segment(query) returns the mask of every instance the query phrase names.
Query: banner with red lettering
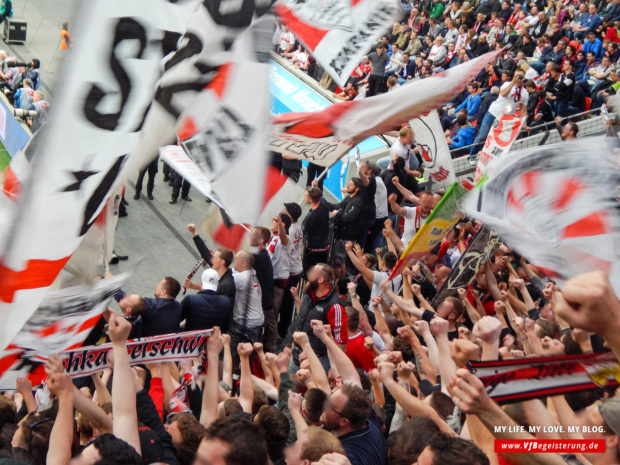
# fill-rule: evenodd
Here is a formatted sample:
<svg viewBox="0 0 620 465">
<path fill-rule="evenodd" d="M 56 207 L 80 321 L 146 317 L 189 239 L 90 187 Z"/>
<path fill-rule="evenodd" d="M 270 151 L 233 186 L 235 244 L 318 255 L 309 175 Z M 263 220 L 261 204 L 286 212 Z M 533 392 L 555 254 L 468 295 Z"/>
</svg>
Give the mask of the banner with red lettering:
<svg viewBox="0 0 620 465">
<path fill-rule="evenodd" d="M 317 2 L 310 2 L 303 0 L 280 0 L 273 8 L 286 25 L 304 45 L 339 86 L 343 87 L 353 71 L 359 64 L 362 59 L 374 46 L 385 33 L 391 28 L 395 21 L 402 19 L 404 13 L 398 0 L 332 0 Z"/>
<path fill-rule="evenodd" d="M 96 281 L 92 286 L 81 285 L 49 292 L 45 299 L 11 342 L 0 354 L 0 390 L 8 390 L 15 389 L 15 382 L 18 377 L 28 377 L 34 385 L 39 384 L 45 377 L 41 359 L 58 352 L 80 346 L 100 319 L 110 300 L 127 281 L 130 273 L 124 273 L 119 275 Z"/>
<path fill-rule="evenodd" d="M 476 170 L 474 176 L 474 181 L 478 182 L 487 171 L 487 167 L 491 161 L 502 157 L 509 151 L 511 146 L 516 139 L 525 120 L 519 116 L 503 114 L 500 118 L 495 120 L 489 133 L 482 149 L 479 154 Z"/>
<path fill-rule="evenodd" d="M 130 365 L 159 362 L 199 359 L 206 350 L 207 342 L 212 330 L 210 329 L 157 336 L 127 341 L 127 350 L 129 357 Z M 112 343 L 95 346 L 90 346 L 62 352 L 59 355 L 62 360 L 67 374 L 72 377 L 87 376 L 101 371 L 108 367 L 107 354 L 112 350 Z"/>
<path fill-rule="evenodd" d="M 329 167 L 360 142 L 371 136 L 385 133 L 398 128 L 402 123 L 425 114 L 447 102 L 463 89 L 489 61 L 493 61 L 500 51 L 494 51 L 450 69 L 439 75 L 408 83 L 391 92 L 359 100 L 336 103 L 318 112 L 281 114 L 272 118 L 274 126 L 269 143 L 269 149 L 283 154 L 312 162 L 318 165 Z"/>
<path fill-rule="evenodd" d="M 426 115 L 415 118 L 409 122 L 414 132 L 415 140 L 416 145 L 420 148 L 425 172 L 429 174 L 433 186 L 438 185 L 446 189 L 456 180 L 455 171 L 447 142 L 436 109 Z"/>
<path fill-rule="evenodd" d="M 620 384 L 620 366 L 612 352 L 571 355 L 474 362 L 468 364 L 469 369 L 482 381 L 490 397 L 499 403 L 510 403 L 540 397 L 613 386 Z"/>
</svg>

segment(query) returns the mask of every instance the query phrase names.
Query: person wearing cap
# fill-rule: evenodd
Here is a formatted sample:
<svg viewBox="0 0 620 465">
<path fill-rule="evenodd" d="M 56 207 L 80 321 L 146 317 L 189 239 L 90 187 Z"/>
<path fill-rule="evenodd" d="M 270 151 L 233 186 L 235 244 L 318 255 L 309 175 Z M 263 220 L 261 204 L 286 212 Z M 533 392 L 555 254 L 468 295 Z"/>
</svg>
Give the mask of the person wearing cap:
<svg viewBox="0 0 620 465">
<path fill-rule="evenodd" d="M 285 246 L 291 245 L 288 249 L 289 255 L 289 266 L 288 289 L 296 286 L 300 282 L 303 275 L 303 265 L 302 261 L 303 241 L 304 237 L 301 225 L 297 223 L 302 213 L 301 207 L 296 202 L 284 203 L 284 209 L 282 213 L 288 215 L 292 221 L 288 231 L 279 231 L 280 239 Z M 279 316 L 278 333 L 281 338 L 285 338 L 288 327 L 292 320 L 294 305 L 294 301 L 290 292 L 285 292 L 280 309 Z"/>
<path fill-rule="evenodd" d="M 215 270 L 211 268 L 206 270 L 202 273 L 201 280 L 201 289 L 196 295 L 188 295 L 181 301 L 181 320 L 185 320 L 185 331 L 208 329 L 218 326 L 224 330 L 228 327 L 232 312 L 232 306 L 229 299 L 222 295 L 217 294 L 219 279 L 219 273 Z"/>
</svg>

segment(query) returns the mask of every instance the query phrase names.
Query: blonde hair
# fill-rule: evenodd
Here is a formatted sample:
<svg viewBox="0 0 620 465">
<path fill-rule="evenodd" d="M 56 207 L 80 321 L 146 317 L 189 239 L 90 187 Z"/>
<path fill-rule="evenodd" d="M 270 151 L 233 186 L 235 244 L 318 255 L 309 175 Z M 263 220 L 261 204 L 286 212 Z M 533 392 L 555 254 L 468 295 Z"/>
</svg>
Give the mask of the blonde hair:
<svg viewBox="0 0 620 465">
<path fill-rule="evenodd" d="M 333 434 L 325 430 L 315 426 L 311 426 L 304 432 L 307 436 L 307 440 L 301 449 L 300 458 L 309 460 L 311 462 L 318 462 L 322 456 L 328 453 L 339 453 L 345 455 L 345 452 L 338 438 Z"/>
</svg>

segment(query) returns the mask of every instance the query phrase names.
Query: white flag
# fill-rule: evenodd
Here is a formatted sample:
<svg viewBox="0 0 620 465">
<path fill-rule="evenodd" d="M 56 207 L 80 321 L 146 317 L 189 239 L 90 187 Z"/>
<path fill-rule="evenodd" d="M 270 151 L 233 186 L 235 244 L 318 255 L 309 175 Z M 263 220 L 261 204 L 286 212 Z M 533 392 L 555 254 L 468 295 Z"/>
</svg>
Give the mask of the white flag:
<svg viewBox="0 0 620 465">
<path fill-rule="evenodd" d="M 450 69 L 443 73 L 402 86 L 391 92 L 359 100 L 336 103 L 319 112 L 282 114 L 273 117 L 274 129 L 269 144 L 270 150 L 307 160 L 321 166 L 330 166 L 356 145 L 368 137 L 396 129 L 402 123 L 425 114 L 451 99 L 468 83 L 473 79 L 486 63 L 495 59 L 499 51 L 494 51 Z"/>
<path fill-rule="evenodd" d="M 416 145 L 421 149 L 421 155 L 424 167 L 431 177 L 434 184 L 438 184 L 447 189 L 456 179 L 455 172 L 451 156 L 437 112 L 434 110 L 427 115 L 418 117 L 411 120 L 410 124 L 414 132 Z"/>
<path fill-rule="evenodd" d="M 367 53 L 392 26 L 397 21 L 403 17 L 404 13 L 398 0 L 280 0 L 274 7 L 276 12 L 339 86 L 343 87 L 353 71 Z"/>
<path fill-rule="evenodd" d="M 36 309 L 44 295 L 100 213 L 119 178 L 128 154 L 135 146 L 145 113 L 152 100 L 155 84 L 161 73 L 160 61 L 167 52 L 176 48 L 176 44 L 198 2 L 193 0 L 171 2 L 166 0 L 110 0 L 85 4 L 77 22 L 75 40 L 47 126 L 38 132 L 27 148 L 32 164 L 29 180 L 22 184 L 10 231 L 0 246 L 0 347 L 4 347 L 16 334 Z"/>
<path fill-rule="evenodd" d="M 479 154 L 474 178 L 474 182 L 478 182 L 486 172 L 488 165 L 494 160 L 502 157 L 508 153 L 512 144 L 516 139 L 526 119 L 519 116 L 503 114 L 499 119 L 496 118 L 488 135 L 484 145 Z"/>
<path fill-rule="evenodd" d="M 606 273 L 616 292 L 620 296 L 620 210 L 614 197 L 616 188 L 620 183 L 620 168 L 612 156 L 619 146 L 618 138 L 597 137 L 542 146 L 511 154 L 490 164 L 488 170 L 489 179 L 467 197 L 463 205 L 466 214 L 478 219 L 497 232 L 506 243 L 537 266 L 545 269 L 548 274 L 565 279 L 590 271 L 600 270 Z"/>
</svg>

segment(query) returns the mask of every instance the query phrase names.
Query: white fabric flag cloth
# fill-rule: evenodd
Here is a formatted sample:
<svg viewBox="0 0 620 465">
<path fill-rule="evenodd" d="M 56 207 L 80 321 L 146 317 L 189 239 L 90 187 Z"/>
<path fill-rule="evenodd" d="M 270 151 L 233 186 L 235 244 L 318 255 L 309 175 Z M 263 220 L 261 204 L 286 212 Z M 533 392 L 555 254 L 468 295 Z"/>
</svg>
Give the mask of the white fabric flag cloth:
<svg viewBox="0 0 620 465">
<path fill-rule="evenodd" d="M 16 377 L 28 377 L 34 385 L 39 384 L 45 375 L 43 368 L 37 361 L 46 358 L 51 354 L 81 346 L 107 307 L 108 302 L 126 282 L 130 275 L 129 272 L 97 281 L 91 286 L 79 285 L 49 292 L 36 311 L 28 320 L 8 346 L 0 354 L 0 390 L 14 390 Z"/>
<path fill-rule="evenodd" d="M 474 176 L 474 181 L 478 182 L 484 175 L 490 162 L 505 156 L 516 139 L 526 119 L 519 116 L 503 114 L 499 119 L 495 119 L 482 149 L 479 154 L 476 169 Z"/>
<path fill-rule="evenodd" d="M 278 15 L 339 86 L 343 87 L 351 74 L 366 54 L 393 25 L 403 17 L 403 11 L 398 0 L 281 0 L 273 7 Z"/>
<path fill-rule="evenodd" d="M 432 179 L 433 184 L 439 185 L 447 189 L 456 179 L 455 171 L 447 142 L 436 110 L 432 110 L 428 115 L 418 117 L 411 120 L 410 124 L 414 132 L 416 145 L 422 150 L 420 154 L 422 158 L 424 168 Z"/>
<path fill-rule="evenodd" d="M 264 94 L 268 94 L 268 87 L 262 87 L 262 70 L 257 75 L 247 74 L 244 80 L 235 79 L 234 84 L 243 86 L 231 90 L 232 76 L 227 76 L 231 64 L 244 61 L 265 63 L 269 61 L 274 25 L 273 15 L 267 15 L 272 0 L 236 2 L 202 2 L 191 17 L 176 52 L 164 62 L 164 72 L 157 84 L 154 99 L 145 120 L 140 141 L 132 155 L 127 168 L 131 173 L 135 173 L 147 165 L 156 155 L 160 146 L 169 145 L 175 141 L 179 127 L 181 115 L 198 105 L 198 99 L 201 94 L 217 94 L 223 85 L 227 92 L 242 92 L 246 100 L 244 110 L 258 111 L 252 108 L 261 106 Z M 243 68 L 246 73 L 257 72 L 256 69 Z M 200 97 L 203 103 L 212 101 L 207 97 Z M 218 113 L 205 109 L 211 116 Z M 231 75 L 237 75 L 238 69 Z M 219 103 L 216 107 L 221 110 Z"/>
<path fill-rule="evenodd" d="M 497 232 L 505 242 L 535 265 L 545 269 L 548 273 L 561 279 L 567 279 L 581 273 L 598 270 L 607 274 L 617 294 L 620 295 L 620 210 L 614 196 L 620 181 L 620 167 L 612 157 L 620 145 L 617 138 L 597 137 L 537 147 L 521 152 L 515 152 L 490 164 L 487 172 L 488 180 L 466 198 L 463 205 L 466 214 L 478 219 Z"/>
<path fill-rule="evenodd" d="M 304 190 L 304 186 L 295 182 L 286 176 L 281 174 L 276 168 L 269 167 L 265 181 L 266 188 L 262 206 L 259 217 L 254 225 L 270 228 L 272 219 L 283 210 L 284 203 L 293 201 L 300 198 Z M 204 237 L 210 237 L 217 246 L 225 247 L 237 251 L 248 246 L 247 230 L 239 225 L 226 225 L 218 209 L 212 207 L 201 223 L 200 229 Z"/>
<path fill-rule="evenodd" d="M 218 205 L 218 207 L 223 208 L 223 206 L 219 204 L 219 200 L 213 191 L 211 182 L 207 175 L 193 161 L 187 154 L 181 146 L 175 145 L 160 147 L 159 153 L 162 160 L 167 164 L 178 174 L 192 185 L 196 189 Z"/>
<path fill-rule="evenodd" d="M 11 221 L 11 229 L 0 246 L 0 348 L 9 343 L 36 309 L 45 293 L 100 213 L 119 178 L 128 153 L 132 151 L 137 141 L 144 115 L 152 100 L 155 84 L 161 73 L 160 63 L 167 49 L 174 50 L 179 36 L 198 2 L 194 0 L 172 2 L 165 0 L 109 0 L 85 5 L 77 22 L 75 46 L 71 51 L 47 126 L 40 130 L 28 146 L 32 162 L 29 180 L 21 186 L 17 207 Z"/>
<path fill-rule="evenodd" d="M 364 99 L 337 103 L 318 112 L 281 114 L 273 117 L 274 129 L 269 142 L 270 150 L 309 161 L 321 166 L 330 166 L 356 145 L 368 137 L 396 129 L 401 124 L 419 116 L 423 115 L 449 101 L 468 84 L 488 62 L 494 60 L 499 51 L 494 51 L 457 66 L 437 75 L 404 85 L 393 91 Z"/>
</svg>

